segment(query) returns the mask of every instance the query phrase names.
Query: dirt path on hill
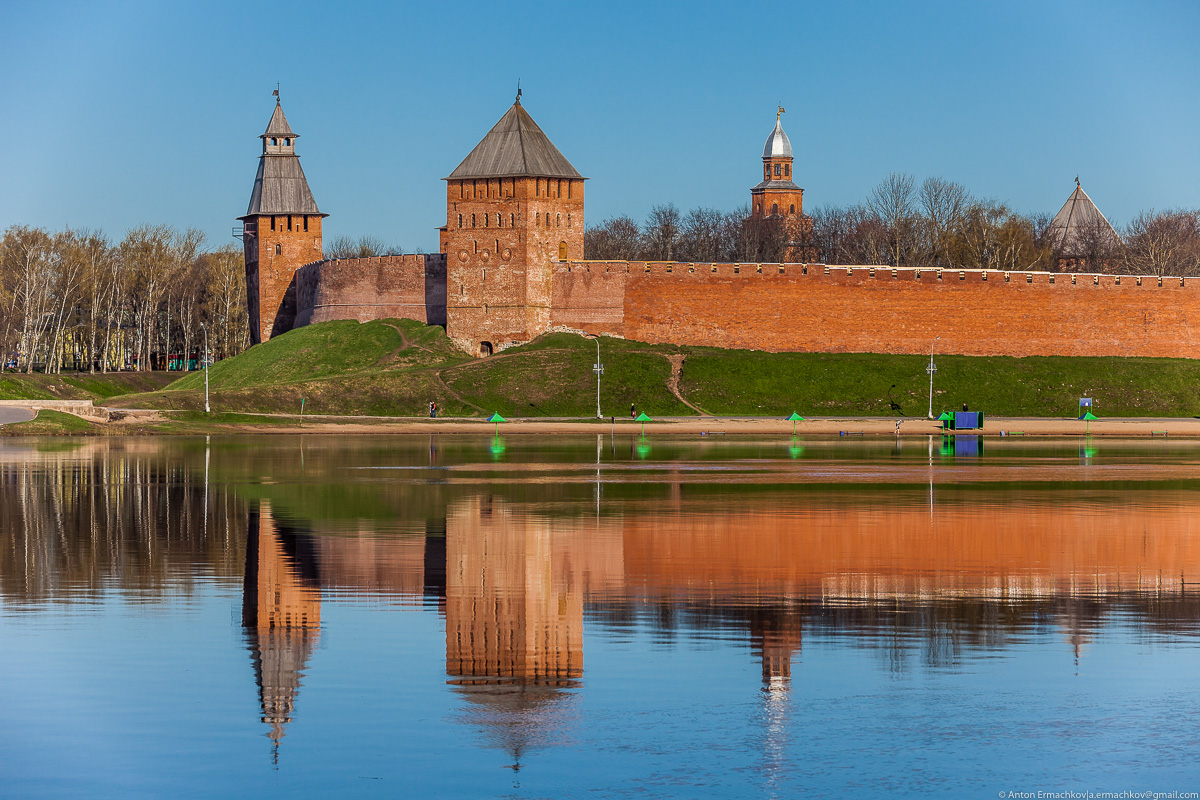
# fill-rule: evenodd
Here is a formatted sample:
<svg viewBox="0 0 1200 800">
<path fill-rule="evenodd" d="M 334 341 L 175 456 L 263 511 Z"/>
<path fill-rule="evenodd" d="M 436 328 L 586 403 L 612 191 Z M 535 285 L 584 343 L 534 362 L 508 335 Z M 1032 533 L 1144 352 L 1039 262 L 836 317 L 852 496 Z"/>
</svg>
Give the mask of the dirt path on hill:
<svg viewBox="0 0 1200 800">
<path fill-rule="evenodd" d="M 671 365 L 671 372 L 668 381 L 668 388 L 678 400 L 688 407 L 700 414 L 706 416 L 713 416 L 708 412 L 690 402 L 680 393 L 680 380 L 684 363 L 686 359 L 686 354 L 680 353 L 665 356 Z"/>
</svg>

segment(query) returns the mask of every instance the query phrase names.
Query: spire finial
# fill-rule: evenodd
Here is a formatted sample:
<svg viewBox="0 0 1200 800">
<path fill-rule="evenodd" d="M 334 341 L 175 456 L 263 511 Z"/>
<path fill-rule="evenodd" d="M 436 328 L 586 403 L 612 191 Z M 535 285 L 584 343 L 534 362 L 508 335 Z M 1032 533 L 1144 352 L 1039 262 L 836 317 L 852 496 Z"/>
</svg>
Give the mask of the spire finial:
<svg viewBox="0 0 1200 800">
<path fill-rule="evenodd" d="M 779 121 L 782 113 L 786 113 L 785 108 L 780 104 L 778 105 L 777 118 L 777 122 Z"/>
<path fill-rule="evenodd" d="M 1078 174 L 1075 179 L 1076 185 L 1077 183 L 1077 188 L 1080 188 L 1080 180 Z"/>
<path fill-rule="evenodd" d="M 520 77 L 518 81 L 516 97 L 515 104 L 519 105 L 521 100 L 522 92 L 520 86 Z"/>
<path fill-rule="evenodd" d="M 279 84 L 277 81 L 277 88 L 273 91 L 273 95 L 277 102 L 277 106 L 280 102 L 280 91 Z"/>
</svg>

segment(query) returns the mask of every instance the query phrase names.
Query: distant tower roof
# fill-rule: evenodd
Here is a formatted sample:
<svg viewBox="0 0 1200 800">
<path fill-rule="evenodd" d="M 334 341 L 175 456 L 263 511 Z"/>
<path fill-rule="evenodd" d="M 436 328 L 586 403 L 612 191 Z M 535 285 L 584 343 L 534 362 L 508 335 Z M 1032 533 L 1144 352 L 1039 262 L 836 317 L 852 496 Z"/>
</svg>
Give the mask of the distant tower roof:
<svg viewBox="0 0 1200 800">
<path fill-rule="evenodd" d="M 782 128 L 778 114 L 776 124 L 765 144 L 763 154 L 763 158 L 781 157 L 792 158 L 793 153 L 790 141 Z"/>
<path fill-rule="evenodd" d="M 527 176 L 540 177 L 584 179 L 581 175 L 554 145 L 522 106 L 518 95 L 517 100 L 450 175 L 446 180 Z"/>
<path fill-rule="evenodd" d="M 1050 227 L 1054 244 L 1059 251 L 1069 254 L 1097 236 L 1117 238 L 1117 234 L 1109 222 L 1082 188 L 1077 177 L 1076 188 L 1052 221 Z"/>
<path fill-rule="evenodd" d="M 263 143 L 263 149 L 249 204 L 245 217 L 261 215 L 305 214 L 327 216 L 320 212 L 308 184 L 295 151 L 295 140 L 297 136 L 290 127 L 278 101 L 265 132 L 260 137 Z"/>
</svg>

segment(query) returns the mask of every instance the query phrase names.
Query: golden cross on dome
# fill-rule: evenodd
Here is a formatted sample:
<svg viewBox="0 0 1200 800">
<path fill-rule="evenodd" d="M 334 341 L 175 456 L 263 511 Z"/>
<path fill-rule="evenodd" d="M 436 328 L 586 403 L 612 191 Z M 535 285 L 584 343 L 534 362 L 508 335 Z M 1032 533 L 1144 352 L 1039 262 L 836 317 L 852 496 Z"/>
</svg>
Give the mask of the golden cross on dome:
<svg viewBox="0 0 1200 800">
<path fill-rule="evenodd" d="M 777 121 L 779 121 L 781 113 L 786 113 L 786 112 L 785 108 L 781 105 L 778 105 L 777 117 Z"/>
</svg>

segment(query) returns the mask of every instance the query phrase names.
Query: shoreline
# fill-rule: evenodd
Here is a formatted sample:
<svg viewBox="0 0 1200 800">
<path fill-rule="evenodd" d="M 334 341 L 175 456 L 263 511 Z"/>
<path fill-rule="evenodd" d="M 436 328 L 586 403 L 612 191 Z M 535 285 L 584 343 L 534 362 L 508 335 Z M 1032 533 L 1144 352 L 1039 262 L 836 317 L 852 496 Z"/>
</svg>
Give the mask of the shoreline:
<svg viewBox="0 0 1200 800">
<path fill-rule="evenodd" d="M 174 419 L 170 412 L 129 410 L 121 420 L 107 421 L 78 417 L 94 424 L 95 430 L 76 435 L 175 435 L 256 433 L 269 435 L 330 434 L 495 434 L 498 426 L 481 418 L 360 417 L 306 416 L 302 423 L 297 415 L 277 415 L 229 412 L 214 415 L 214 420 Z M 980 435 L 991 438 L 1015 436 L 1085 436 L 1131 438 L 1175 437 L 1200 438 L 1200 418 L 1102 418 L 1086 423 L 1072 418 L 987 417 L 983 430 L 943 431 L 940 421 L 917 418 L 899 418 L 873 417 L 820 417 L 796 422 L 795 436 L 848 437 L 926 437 L 932 435 Z M 500 435 L 545 434 L 629 433 L 702 435 L 778 435 L 791 433 L 794 424 L 780 417 L 670 417 L 641 423 L 625 418 L 613 420 L 515 418 L 498 424 Z M 0 427 L 1 435 L 52 435 L 35 433 L 21 434 L 19 424 Z"/>
</svg>

